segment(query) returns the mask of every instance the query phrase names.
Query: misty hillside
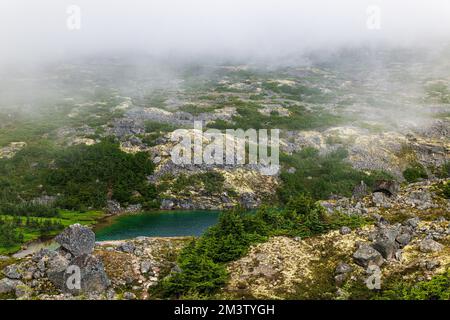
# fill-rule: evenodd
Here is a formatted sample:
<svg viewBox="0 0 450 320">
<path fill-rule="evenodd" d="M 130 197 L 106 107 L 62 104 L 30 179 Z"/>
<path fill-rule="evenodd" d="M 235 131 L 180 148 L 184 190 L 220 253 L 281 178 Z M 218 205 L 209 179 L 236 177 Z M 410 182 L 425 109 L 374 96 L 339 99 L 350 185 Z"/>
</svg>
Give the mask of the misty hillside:
<svg viewBox="0 0 450 320">
<path fill-rule="evenodd" d="M 0 5 L 1 34 L 0 55 L 0 299 L 72 300 L 199 299 L 326 299 L 449 300 L 450 250 L 450 70 L 449 5 L 437 0 L 433 8 L 412 0 L 407 7 L 381 1 L 381 28 L 370 29 L 370 4 L 347 0 L 339 6 L 328 0 L 316 5 L 302 1 L 276 5 L 271 1 L 219 2 L 215 5 L 195 0 L 190 6 L 174 0 L 163 4 L 157 1 L 117 3 L 79 1 L 75 7 L 43 0 L 41 5 L 7 1 Z M 267 174 L 259 142 L 244 136 L 232 141 L 232 162 L 215 148 L 211 154 L 216 162 L 208 163 L 203 152 L 219 141 L 221 148 L 229 142 L 228 130 L 240 132 L 279 130 L 279 149 L 271 133 L 270 156 L 280 162 L 274 174 Z M 81 271 L 81 288 L 67 287 L 68 269 L 76 265 Z M 192 142 L 183 151 L 189 153 L 189 162 L 177 163 L 173 153 L 184 138 Z M 244 163 L 237 163 L 235 144 L 241 143 Z M 381 287 L 373 288 L 367 282 L 374 277 L 381 281 Z M 250 163 L 251 150 L 258 150 L 256 163 Z M 21 13 L 23 8 L 33 9 L 34 15 Z M 208 131 L 216 134 L 214 139 L 204 134 Z M 201 162 L 195 162 L 199 147 Z"/>
</svg>

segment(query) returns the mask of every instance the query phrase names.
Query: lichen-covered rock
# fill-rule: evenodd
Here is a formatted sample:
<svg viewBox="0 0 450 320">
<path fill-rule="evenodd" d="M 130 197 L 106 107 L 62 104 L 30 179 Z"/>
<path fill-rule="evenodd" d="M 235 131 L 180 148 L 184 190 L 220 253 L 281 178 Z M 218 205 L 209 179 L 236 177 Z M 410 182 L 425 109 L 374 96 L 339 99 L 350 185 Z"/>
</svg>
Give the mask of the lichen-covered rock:
<svg viewBox="0 0 450 320">
<path fill-rule="evenodd" d="M 373 204 L 377 207 L 381 207 L 386 208 L 390 207 L 389 198 L 382 192 L 375 192 L 372 194 L 372 198 Z"/>
<path fill-rule="evenodd" d="M 368 245 L 365 244 L 360 246 L 353 256 L 355 263 L 365 268 L 366 268 L 370 265 L 375 265 L 380 266 L 383 264 L 384 260 L 382 255 L 376 250 L 372 247 Z"/>
<path fill-rule="evenodd" d="M 350 265 L 346 264 L 347 263 L 340 262 L 336 268 L 335 273 L 338 274 L 350 273 L 353 269 Z"/>
<path fill-rule="evenodd" d="M 417 228 L 420 221 L 421 220 L 417 217 L 413 217 L 415 218 L 411 218 L 407 220 L 406 220 L 404 224 L 413 228 L 413 229 Z"/>
<path fill-rule="evenodd" d="M 79 224 L 74 224 L 65 230 L 55 238 L 56 243 L 57 242 L 65 249 L 75 256 L 79 256 L 85 254 L 89 254 L 93 251 L 95 244 L 95 235 L 93 231 L 87 227 L 83 226 Z"/>
<path fill-rule="evenodd" d="M 15 294 L 17 299 L 29 299 L 31 296 L 33 292 L 32 287 L 31 289 L 28 285 L 21 283 L 20 283 L 16 285 L 15 290 Z"/>
<path fill-rule="evenodd" d="M 340 234 L 343 235 L 349 234 L 351 233 L 351 229 L 349 227 L 343 226 L 340 230 Z"/>
<path fill-rule="evenodd" d="M 0 294 L 6 294 L 10 293 L 15 292 L 17 286 L 23 284 L 22 282 L 18 280 L 14 280 L 6 278 L 0 280 Z"/>
<path fill-rule="evenodd" d="M 7 278 L 17 280 L 22 278 L 21 270 L 20 269 L 18 265 L 14 264 L 13 264 L 4 268 L 3 273 Z"/>
<path fill-rule="evenodd" d="M 403 247 L 409 244 L 412 238 L 411 234 L 407 233 L 403 233 L 399 235 L 398 235 L 396 239 L 396 242 L 401 246 L 399 247 Z"/>
<path fill-rule="evenodd" d="M 125 242 L 121 244 L 116 248 L 120 251 L 127 253 L 133 253 L 135 249 L 135 245 L 131 242 Z"/>
<path fill-rule="evenodd" d="M 136 300 L 136 295 L 133 293 L 129 292 L 125 292 L 123 295 L 123 298 L 126 300 Z"/>
<path fill-rule="evenodd" d="M 400 186 L 398 182 L 394 180 L 379 180 L 375 182 L 373 190 L 375 192 L 382 192 L 388 195 L 395 195 L 399 192 L 400 188 Z"/>
<path fill-rule="evenodd" d="M 60 289 L 64 292 L 76 295 L 82 293 L 86 294 L 95 293 L 102 293 L 106 291 L 110 283 L 107 275 L 106 275 L 102 261 L 97 257 L 92 255 L 84 254 L 73 259 L 70 263 L 70 267 L 78 267 L 80 278 L 79 287 L 78 289 L 75 285 L 69 286 L 70 283 L 75 284 L 75 282 L 70 282 L 76 274 L 77 269 L 73 268 L 71 272 L 64 273 L 63 282 L 59 284 Z"/>
<path fill-rule="evenodd" d="M 442 250 L 444 246 L 430 238 L 424 238 L 426 239 L 422 240 L 419 247 L 420 247 L 420 251 L 427 253 L 432 252 L 438 252 Z"/>
<path fill-rule="evenodd" d="M 64 286 L 65 274 L 70 263 L 70 261 L 64 256 L 60 254 L 52 255 L 50 258 L 44 256 L 40 262 L 40 267 L 46 269 L 46 274 L 48 278 L 56 287 L 61 288 Z M 44 263 L 44 265 L 41 264 Z"/>
<path fill-rule="evenodd" d="M 385 259 L 392 259 L 399 247 L 398 242 L 397 244 L 396 239 L 399 234 L 399 228 L 392 226 L 386 226 L 379 229 L 376 235 L 374 244 L 372 245 L 374 249 L 378 251 Z"/>
</svg>

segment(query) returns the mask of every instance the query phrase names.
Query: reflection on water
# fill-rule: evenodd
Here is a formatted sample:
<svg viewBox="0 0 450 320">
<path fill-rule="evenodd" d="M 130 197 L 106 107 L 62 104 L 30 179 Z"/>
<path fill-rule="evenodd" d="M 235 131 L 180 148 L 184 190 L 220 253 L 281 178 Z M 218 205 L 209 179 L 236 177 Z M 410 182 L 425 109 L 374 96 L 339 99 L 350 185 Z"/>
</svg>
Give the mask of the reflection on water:
<svg viewBox="0 0 450 320">
<path fill-rule="evenodd" d="M 157 212 L 151 212 L 118 216 L 110 218 L 97 225 L 95 229 L 97 241 L 118 240 L 134 238 L 139 236 L 158 237 L 185 236 L 199 236 L 209 227 L 217 223 L 218 218 L 220 211 L 159 211 Z"/>
</svg>

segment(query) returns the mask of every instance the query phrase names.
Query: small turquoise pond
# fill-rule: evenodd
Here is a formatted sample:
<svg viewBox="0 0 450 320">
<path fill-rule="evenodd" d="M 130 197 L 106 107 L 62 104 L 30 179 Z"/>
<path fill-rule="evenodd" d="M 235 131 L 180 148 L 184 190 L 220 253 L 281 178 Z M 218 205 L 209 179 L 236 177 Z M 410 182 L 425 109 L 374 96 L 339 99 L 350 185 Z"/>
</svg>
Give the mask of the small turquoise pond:
<svg viewBox="0 0 450 320">
<path fill-rule="evenodd" d="M 141 236 L 154 237 L 194 236 L 199 236 L 209 227 L 217 223 L 220 211 L 160 211 L 156 212 L 149 212 L 112 217 L 98 224 L 95 229 L 96 237 L 96 241 L 104 241 L 129 239 Z"/>
</svg>

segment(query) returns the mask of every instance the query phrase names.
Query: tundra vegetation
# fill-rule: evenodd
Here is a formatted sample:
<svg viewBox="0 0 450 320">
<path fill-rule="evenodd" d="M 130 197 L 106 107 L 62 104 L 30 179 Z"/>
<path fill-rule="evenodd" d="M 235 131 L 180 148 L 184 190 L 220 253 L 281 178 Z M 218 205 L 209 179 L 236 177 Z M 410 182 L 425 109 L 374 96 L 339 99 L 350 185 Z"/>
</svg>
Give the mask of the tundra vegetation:
<svg viewBox="0 0 450 320">
<path fill-rule="evenodd" d="M 396 180 L 405 185 L 431 179 L 449 177 L 448 140 L 449 90 L 448 68 L 435 68 L 448 62 L 447 49 L 431 63 L 418 57 L 405 59 L 402 54 L 382 51 L 377 59 L 378 72 L 371 72 L 366 55 L 342 51 L 323 59 L 311 57 L 310 64 L 295 66 L 261 66 L 236 64 L 167 66 L 170 72 L 163 72 L 151 64 L 133 65 L 136 61 L 68 64 L 44 71 L 50 89 L 33 91 L 29 96 L 0 78 L 0 94 L 6 93 L 0 104 L 0 254 L 12 254 L 32 240 L 51 238 L 73 223 L 92 225 L 102 218 L 111 202 L 127 207 L 136 206 L 141 210 L 159 209 L 170 194 L 171 200 L 198 198 L 192 205 L 203 205 L 210 198 L 243 206 L 223 212 L 218 223 L 183 249 L 176 262 L 179 270 L 173 270 L 155 287 L 149 289 L 150 296 L 168 298 L 221 297 L 221 290 L 230 278 L 227 265 L 244 257 L 252 247 L 275 237 L 310 239 L 344 227 L 354 229 L 375 223 L 366 215 L 349 213 L 345 211 L 329 213 L 317 200 L 337 201 L 342 197 L 351 197 L 355 186 L 363 184 L 370 191 L 378 179 Z M 252 185 L 243 171 L 257 177 L 253 168 L 191 166 L 181 167 L 171 166 L 168 156 L 170 144 L 169 133 L 176 129 L 192 127 L 193 120 L 202 120 L 205 128 L 228 129 L 281 129 L 280 174 L 272 181 L 264 180 Z M 372 298 L 431 299 L 448 297 L 448 272 L 416 284 L 392 278 L 385 292 L 369 293 L 363 288 L 353 288 L 353 297 Z M 450 198 L 449 182 L 441 182 L 435 193 L 446 199 Z M 380 212 L 389 217 L 391 207 L 384 207 L 383 195 L 378 194 Z M 437 209 L 428 217 L 446 216 Z M 128 72 L 131 64 L 140 72 Z M 400 213 L 390 221 L 400 222 Z"/>
<path fill-rule="evenodd" d="M 236 260 L 245 255 L 250 245 L 266 241 L 268 237 L 281 235 L 304 238 L 316 235 L 345 226 L 356 228 L 368 224 L 368 220 L 360 216 L 351 216 L 343 214 L 327 215 L 324 209 L 310 197 L 303 194 L 298 194 L 290 199 L 284 208 L 270 207 L 264 207 L 253 213 L 246 213 L 242 208 L 223 213 L 220 218 L 218 224 L 212 227 L 202 236 L 194 241 L 183 250 L 178 259 L 178 264 L 182 271 L 169 275 L 153 293 L 164 297 L 181 298 L 187 298 L 191 296 L 210 296 L 218 292 L 225 285 L 227 278 L 226 263 Z"/>
</svg>

